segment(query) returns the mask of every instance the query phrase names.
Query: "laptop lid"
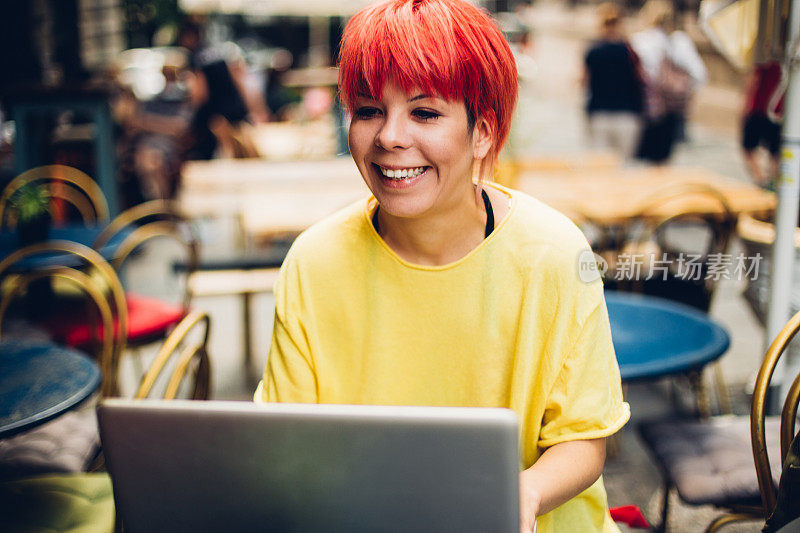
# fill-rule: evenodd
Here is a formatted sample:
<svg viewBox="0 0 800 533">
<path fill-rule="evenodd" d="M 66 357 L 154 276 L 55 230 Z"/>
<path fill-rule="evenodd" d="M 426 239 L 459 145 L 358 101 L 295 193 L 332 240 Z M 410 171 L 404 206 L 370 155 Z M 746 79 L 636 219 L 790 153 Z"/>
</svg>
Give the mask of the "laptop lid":
<svg viewBox="0 0 800 533">
<path fill-rule="evenodd" d="M 113 483 L 116 504 L 126 532 L 227 531 L 332 532 L 519 532 L 517 415 L 507 409 L 273 404 L 263 405 L 240 402 L 140 401 L 110 399 L 102 402 L 97 409 L 103 449 Z"/>
</svg>

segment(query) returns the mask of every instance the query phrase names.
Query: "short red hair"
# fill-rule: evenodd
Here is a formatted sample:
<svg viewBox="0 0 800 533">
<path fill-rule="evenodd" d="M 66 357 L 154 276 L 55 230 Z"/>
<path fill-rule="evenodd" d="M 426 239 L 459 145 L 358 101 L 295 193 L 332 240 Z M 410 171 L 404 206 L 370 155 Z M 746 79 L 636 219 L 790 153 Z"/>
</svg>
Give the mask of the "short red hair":
<svg viewBox="0 0 800 533">
<path fill-rule="evenodd" d="M 386 81 L 392 79 L 407 92 L 417 87 L 427 94 L 434 94 L 449 100 L 463 100 L 471 117 L 486 119 L 494 134 L 494 144 L 490 152 L 489 163 L 494 161 L 508 136 L 518 90 L 516 62 L 503 35 L 487 13 L 464 0 L 388 0 L 365 8 L 352 17 L 344 31 L 339 61 L 339 87 L 344 105 L 352 113 L 359 94 L 379 99 Z"/>
</svg>

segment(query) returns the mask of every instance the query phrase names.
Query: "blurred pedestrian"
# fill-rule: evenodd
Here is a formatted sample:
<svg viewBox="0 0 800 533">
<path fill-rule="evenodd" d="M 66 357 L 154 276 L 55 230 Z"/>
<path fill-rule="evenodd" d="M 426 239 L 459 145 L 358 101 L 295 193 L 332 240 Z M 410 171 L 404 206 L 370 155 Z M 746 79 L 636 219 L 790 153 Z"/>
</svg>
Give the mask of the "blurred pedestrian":
<svg viewBox="0 0 800 533">
<path fill-rule="evenodd" d="M 135 89 L 122 82 L 113 104 L 114 119 L 120 128 L 117 136 L 118 154 L 125 206 L 134 205 L 146 200 L 173 198 L 179 184 L 180 168 L 186 156 L 186 141 L 193 112 L 186 89 L 185 82 L 187 59 L 180 49 L 163 49 L 159 53 L 163 62 L 161 70 L 165 87 L 153 97 L 139 98 Z"/>
<path fill-rule="evenodd" d="M 177 44 L 190 51 L 189 62 L 194 75 L 191 87 L 192 100 L 198 108 L 192 122 L 192 131 L 194 142 L 189 154 L 189 159 L 210 159 L 214 157 L 218 143 L 238 133 L 244 123 L 267 122 L 268 115 L 263 94 L 259 95 L 251 94 L 248 88 L 253 84 L 247 83 L 248 70 L 238 48 L 232 43 L 208 47 L 202 40 L 202 28 L 196 21 L 188 20 L 183 23 L 179 31 Z"/>
<path fill-rule="evenodd" d="M 785 86 L 783 79 L 782 67 L 778 61 L 770 61 L 755 65 L 748 81 L 742 127 L 742 146 L 747 167 L 754 181 L 761 186 L 770 187 L 779 172 L 781 138 L 780 136 Z M 761 145 L 769 152 L 769 163 L 765 171 L 760 163 L 758 149 Z"/>
<path fill-rule="evenodd" d="M 644 84 L 638 58 L 628 44 L 622 32 L 619 9 L 613 3 L 604 3 L 598 7 L 597 12 L 600 29 L 600 38 L 592 44 L 585 57 L 584 83 L 588 92 L 586 108 L 588 117 L 588 136 L 592 148 L 613 151 L 627 158 L 633 157 L 640 137 L 643 106 Z"/>
<path fill-rule="evenodd" d="M 265 89 L 266 104 L 269 110 L 270 119 L 276 121 L 283 121 L 287 120 L 289 108 L 302 101 L 302 97 L 298 91 L 287 86 L 283 80 L 293 63 L 293 56 L 287 49 L 277 49 L 272 55 L 269 62 L 269 66 L 265 74 L 266 78 Z"/>
<path fill-rule="evenodd" d="M 640 58 L 646 82 L 646 122 L 637 153 L 638 158 L 657 164 L 664 164 L 670 157 L 681 126 L 685 121 L 691 97 L 699 86 L 706 82 L 707 76 L 706 69 L 690 37 L 683 31 L 670 31 L 674 26 L 674 11 L 671 3 L 665 0 L 649 0 L 642 10 L 641 15 L 647 26 L 645 30 L 635 33 L 631 38 L 631 45 Z"/>
</svg>

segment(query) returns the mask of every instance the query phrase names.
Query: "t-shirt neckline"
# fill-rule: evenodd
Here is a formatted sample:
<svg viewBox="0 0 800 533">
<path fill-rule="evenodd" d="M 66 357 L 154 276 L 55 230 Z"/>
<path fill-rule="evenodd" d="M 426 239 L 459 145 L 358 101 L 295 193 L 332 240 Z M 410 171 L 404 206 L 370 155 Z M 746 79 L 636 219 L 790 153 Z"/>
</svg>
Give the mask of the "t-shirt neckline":
<svg viewBox="0 0 800 533">
<path fill-rule="evenodd" d="M 505 215 L 495 226 L 494 231 L 479 244 L 462 257 L 452 262 L 442 265 L 423 265 L 406 260 L 397 254 L 382 238 L 375 229 L 372 223 L 372 215 L 377 204 L 374 195 L 367 198 L 364 204 L 362 220 L 371 236 L 394 261 L 407 268 L 424 271 L 443 271 L 452 269 L 464 263 L 487 247 L 492 241 L 496 239 L 515 211 L 517 200 L 516 196 L 511 190 L 492 182 L 484 182 L 483 186 L 490 186 L 507 196 L 510 202 L 509 210 Z"/>
</svg>

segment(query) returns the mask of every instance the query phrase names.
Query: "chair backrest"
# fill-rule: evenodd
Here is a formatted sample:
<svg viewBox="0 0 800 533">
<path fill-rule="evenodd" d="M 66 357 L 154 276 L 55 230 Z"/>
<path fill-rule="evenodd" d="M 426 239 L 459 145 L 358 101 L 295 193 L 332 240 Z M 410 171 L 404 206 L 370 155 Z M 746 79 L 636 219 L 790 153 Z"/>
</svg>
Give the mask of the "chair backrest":
<svg viewBox="0 0 800 533">
<path fill-rule="evenodd" d="M 706 247 L 704 256 L 714 253 L 721 253 L 726 250 L 735 225 L 736 218 L 725 196 L 717 189 L 705 183 L 687 182 L 685 183 L 672 184 L 657 190 L 640 204 L 638 219 L 648 220 L 659 244 L 665 246 L 663 231 L 668 225 L 681 220 L 696 220 L 704 223 L 713 231 L 712 238 Z"/>
<path fill-rule="evenodd" d="M 74 168 L 63 165 L 48 165 L 34 168 L 27 171 L 14 178 L 3 190 L 0 200 L 0 228 L 12 227 L 16 225 L 17 214 L 10 204 L 14 196 L 22 187 L 32 184 L 43 186 L 46 195 L 52 200 L 57 199 L 71 204 L 80 215 L 84 222 L 100 222 L 109 220 L 109 210 L 107 202 L 100 188 L 94 180 L 84 173 Z"/>
<path fill-rule="evenodd" d="M 132 253 L 147 241 L 157 238 L 170 238 L 178 242 L 186 251 L 187 279 L 196 270 L 199 263 L 199 241 L 191 224 L 181 215 L 175 202 L 168 200 L 153 200 L 128 209 L 116 217 L 95 240 L 93 247 L 98 250 L 122 230 L 136 228 L 122 240 L 111 262 L 112 266 L 119 272 Z M 184 309 L 188 309 L 192 295 L 187 281 L 182 303 Z"/>
<path fill-rule="evenodd" d="M 681 254 L 688 251 L 668 239 L 668 228 L 685 223 L 700 225 L 707 233 L 707 239 L 697 254 L 687 254 L 700 269 L 690 278 L 675 276 L 686 281 L 694 281 L 702 295 L 699 302 L 685 301 L 706 311 L 709 307 L 715 283 L 719 276 L 707 276 L 712 259 L 720 260 L 727 249 L 736 224 L 736 217 L 724 195 L 717 189 L 705 183 L 688 182 L 668 185 L 654 192 L 640 204 L 637 215 L 627 229 L 627 239 L 622 251 L 632 254 L 638 253 L 649 256 L 645 258 L 646 266 L 652 267 L 652 262 L 666 260 L 671 269 L 678 265 Z M 634 284 L 634 290 L 642 284 Z"/>
<path fill-rule="evenodd" d="M 7 286 L 0 299 L 0 334 L 2 334 L 2 320 L 14 299 L 20 295 L 35 281 L 45 279 L 56 279 L 65 280 L 78 286 L 88 297 L 97 309 L 100 317 L 100 327 L 91 328 L 89 332 L 99 338 L 97 357 L 102 373 L 101 393 L 105 396 L 117 395 L 117 382 L 119 362 L 125 347 L 128 333 L 127 310 L 124 292 L 121 284 L 113 269 L 97 252 L 83 245 L 67 241 L 51 241 L 25 247 L 12 253 L 0 262 L 0 280 L 8 280 Z M 31 266 L 30 260 L 36 257 L 41 258 L 37 266 Z"/>
<path fill-rule="evenodd" d="M 751 408 L 751 440 L 758 481 L 766 516 L 770 515 L 776 504 L 777 490 L 771 473 L 766 443 L 765 424 L 767 398 L 771 380 L 778 361 L 789 343 L 800 328 L 800 312 L 793 316 L 780 332 L 769 347 L 759 370 L 754 389 Z M 790 444 L 795 435 L 798 406 L 800 402 L 800 374 L 797 375 L 790 387 L 782 409 L 780 431 L 781 464 L 785 461 Z"/>
<path fill-rule="evenodd" d="M 210 362 L 207 350 L 207 346 L 210 329 L 210 318 L 206 313 L 198 311 L 192 311 L 175 327 L 159 350 L 154 360 L 143 377 L 135 397 L 140 400 L 148 397 L 156 383 L 166 369 L 172 369 L 172 373 L 169 378 L 163 395 L 163 399 L 175 399 L 182 382 L 189 371 L 194 379 L 191 398 L 195 400 L 208 400 L 210 396 Z M 200 342 L 189 342 L 187 338 L 202 327 L 202 336 Z M 168 364 L 179 349 L 178 358 L 173 364 Z"/>
</svg>

